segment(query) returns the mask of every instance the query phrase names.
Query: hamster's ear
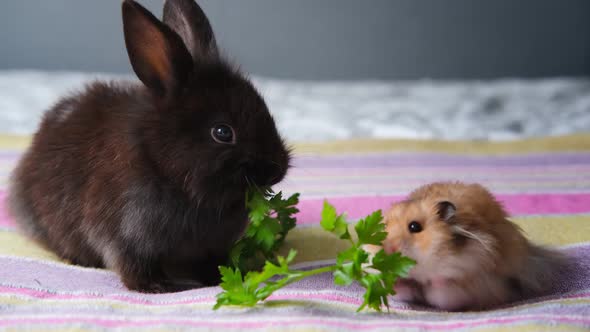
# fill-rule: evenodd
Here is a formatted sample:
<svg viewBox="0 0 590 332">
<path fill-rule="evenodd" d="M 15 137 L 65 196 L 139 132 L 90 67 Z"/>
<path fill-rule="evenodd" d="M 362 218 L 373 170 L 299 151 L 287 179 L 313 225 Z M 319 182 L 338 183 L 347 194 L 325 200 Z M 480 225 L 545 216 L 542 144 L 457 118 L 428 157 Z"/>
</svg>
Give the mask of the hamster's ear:
<svg viewBox="0 0 590 332">
<path fill-rule="evenodd" d="M 164 5 L 163 18 L 163 22 L 175 31 L 181 38 L 194 59 L 209 57 L 218 57 L 217 46 L 213 30 L 204 12 L 194 0 L 166 0 Z"/>
<path fill-rule="evenodd" d="M 156 18 L 146 9 L 132 0 L 124 0 L 122 6 L 125 41 L 131 64 L 138 77 L 143 83 L 160 97 L 169 98 L 178 92 L 185 82 L 188 75 L 192 70 L 193 63 L 190 55 L 180 37 L 171 29 Z"/>
<path fill-rule="evenodd" d="M 442 201 L 437 204 L 437 213 L 441 219 L 442 220 L 447 222 L 451 220 L 455 215 L 456 211 L 456 208 L 454 204 L 450 202 L 446 201 Z"/>
</svg>

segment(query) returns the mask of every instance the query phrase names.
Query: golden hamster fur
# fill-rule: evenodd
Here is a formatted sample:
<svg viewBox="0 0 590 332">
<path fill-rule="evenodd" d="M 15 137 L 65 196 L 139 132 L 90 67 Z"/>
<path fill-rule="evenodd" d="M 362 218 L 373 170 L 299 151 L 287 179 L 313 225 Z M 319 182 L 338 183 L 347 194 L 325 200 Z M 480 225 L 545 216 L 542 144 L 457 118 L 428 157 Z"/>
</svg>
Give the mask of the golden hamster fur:
<svg viewBox="0 0 590 332">
<path fill-rule="evenodd" d="M 472 310 L 483 309 L 528 297 L 543 294 L 549 290 L 557 272 L 566 262 L 565 256 L 556 251 L 530 243 L 522 233 L 521 229 L 510 220 L 501 205 L 488 190 L 479 184 L 446 183 L 431 184 L 419 188 L 410 194 L 408 199 L 393 205 L 385 215 L 387 238 L 382 244 L 386 253 L 399 252 L 416 260 L 417 264 L 411 271 L 408 279 L 399 280 L 395 287 L 398 300 L 422 303 L 445 310 Z"/>
</svg>

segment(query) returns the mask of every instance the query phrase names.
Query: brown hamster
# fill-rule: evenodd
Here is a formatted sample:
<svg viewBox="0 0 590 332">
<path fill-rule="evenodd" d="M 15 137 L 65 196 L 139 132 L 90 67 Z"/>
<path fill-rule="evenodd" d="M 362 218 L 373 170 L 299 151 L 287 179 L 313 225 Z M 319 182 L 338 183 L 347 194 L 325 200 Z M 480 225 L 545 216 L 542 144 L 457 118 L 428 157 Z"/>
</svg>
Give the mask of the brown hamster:
<svg viewBox="0 0 590 332">
<path fill-rule="evenodd" d="M 122 2 L 123 31 L 130 62 L 141 83 L 94 83 L 79 93 L 63 99 L 46 113 L 31 145 L 12 174 L 8 200 L 11 213 L 25 234 L 66 260 L 84 266 L 107 268 L 116 271 L 129 289 L 145 292 L 168 292 L 218 284 L 220 277 L 218 266 L 228 264 L 228 251 L 246 228 L 248 221 L 245 198 L 249 186 L 267 187 L 282 181 L 289 167 L 290 153 L 286 148 L 264 101 L 247 77 L 225 61 L 219 53 L 212 29 L 206 16 L 194 0 L 165 0 L 163 20 L 159 20 L 137 2 L 126 0 Z"/>
<path fill-rule="evenodd" d="M 386 253 L 399 252 L 415 260 L 417 264 L 410 272 L 409 278 L 400 280 L 395 287 L 397 299 L 405 301 L 423 303 L 445 310 L 472 310 L 483 309 L 547 292 L 558 271 L 566 262 L 565 257 L 558 252 L 531 243 L 524 237 L 520 228 L 508 219 L 507 213 L 488 190 L 477 184 L 458 183 L 436 183 L 423 186 L 412 192 L 407 200 L 394 204 L 385 215 L 386 230 L 388 234 L 382 246 Z"/>
</svg>

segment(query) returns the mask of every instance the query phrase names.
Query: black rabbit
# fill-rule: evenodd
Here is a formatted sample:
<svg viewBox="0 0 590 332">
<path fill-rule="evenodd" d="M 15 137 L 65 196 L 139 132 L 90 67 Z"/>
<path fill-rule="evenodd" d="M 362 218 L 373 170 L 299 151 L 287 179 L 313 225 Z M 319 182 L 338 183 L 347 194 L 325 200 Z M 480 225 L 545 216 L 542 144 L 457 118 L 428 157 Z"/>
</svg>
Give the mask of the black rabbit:
<svg viewBox="0 0 590 332">
<path fill-rule="evenodd" d="M 76 264 L 93 267 L 105 267 L 116 271 L 129 289 L 145 292 L 169 292 L 216 284 L 219 280 L 218 265 L 226 263 L 229 248 L 241 235 L 247 224 L 245 193 L 249 185 L 270 186 L 282 180 L 288 170 L 290 157 L 263 100 L 249 81 L 220 57 L 209 21 L 194 0 L 169 0 L 165 2 L 163 23 L 135 1 L 125 0 L 122 5 L 125 40 L 132 67 L 143 85 L 128 83 L 93 83 L 81 93 L 64 99 L 46 113 L 31 145 L 12 175 L 9 196 L 10 210 L 25 233 L 64 259 Z"/>
</svg>

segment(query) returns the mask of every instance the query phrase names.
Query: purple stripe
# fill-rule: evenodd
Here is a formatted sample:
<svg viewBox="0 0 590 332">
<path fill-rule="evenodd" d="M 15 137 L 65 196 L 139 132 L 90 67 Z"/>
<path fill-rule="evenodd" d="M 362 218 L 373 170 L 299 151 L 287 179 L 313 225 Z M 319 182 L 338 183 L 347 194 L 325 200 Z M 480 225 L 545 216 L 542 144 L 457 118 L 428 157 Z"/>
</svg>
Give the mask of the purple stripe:
<svg viewBox="0 0 590 332">
<path fill-rule="evenodd" d="M 435 172 L 440 173 L 447 173 L 451 174 L 468 172 L 476 174 L 510 174 L 514 175 L 523 174 L 556 175 L 567 173 L 577 172 L 586 173 L 590 172 L 590 164 L 580 164 L 578 165 L 542 165 L 508 166 L 500 168 L 487 166 L 469 167 L 471 166 L 447 166 L 449 167 L 424 165 L 407 167 L 402 166 L 393 168 L 389 167 L 372 167 L 370 174 L 378 176 L 383 175 L 395 174 L 400 175 L 414 175 L 427 174 Z M 340 169 L 312 168 L 301 167 L 299 168 L 294 168 L 290 170 L 290 175 L 299 176 L 321 176 L 362 175 L 366 175 L 367 171 L 366 167 Z"/>
<path fill-rule="evenodd" d="M 590 153 L 562 153 L 521 155 L 513 156 L 475 156 L 440 154 L 435 153 L 417 154 L 412 153 L 404 154 L 398 154 L 352 155 L 344 156 L 340 155 L 336 156 L 299 156 L 295 158 L 293 163 L 294 167 L 313 168 L 322 168 L 327 167 L 336 168 L 356 168 L 387 167 L 433 166 L 476 166 L 509 167 L 531 165 L 541 166 L 542 165 L 585 165 L 590 164 Z"/>
<path fill-rule="evenodd" d="M 354 331 L 363 330 L 402 328 L 443 331 L 470 328 L 498 326 L 516 326 L 520 323 L 529 323 L 538 326 L 579 326 L 590 327 L 590 318 L 565 315 L 561 316 L 545 314 L 543 315 L 524 315 L 517 317 L 501 317 L 492 319 L 478 318 L 460 321 L 451 320 L 447 322 L 430 322 L 423 320 L 394 320 L 390 319 L 368 320 L 366 315 L 352 319 L 340 319 L 332 317 L 277 317 L 270 319 L 253 320 L 249 319 L 240 321 L 238 316 L 231 320 L 217 320 L 213 319 L 207 320 L 190 318 L 168 317 L 156 319 L 151 316 L 144 316 L 137 320 L 128 320 L 123 317 L 116 317 L 112 315 L 108 317 L 69 317 L 57 318 L 35 317 L 18 318 L 6 317 L 5 321 L 0 321 L 0 326 L 31 326 L 40 325 L 44 327 L 51 325 L 62 325 L 69 324 L 79 327 L 81 323 L 85 326 L 92 325 L 106 328 L 139 327 L 181 327 L 204 328 L 216 330 L 233 329 L 289 328 L 298 327 L 329 328 L 341 330 L 346 329 Z"/>
<path fill-rule="evenodd" d="M 16 148 L 12 149 L 8 148 L 4 148 L 0 149 L 0 158 L 17 158 L 21 156 L 19 155 L 22 155 L 26 149 L 24 148 Z"/>
<path fill-rule="evenodd" d="M 118 295 L 139 301 L 178 301 L 179 294 L 152 294 L 148 295 L 130 291 L 124 287 L 120 279 L 114 272 L 78 267 L 74 267 L 63 264 L 20 259 L 21 258 L 0 257 L 0 285 L 15 286 L 31 289 L 36 289 L 49 291 L 47 298 L 51 297 L 51 293 L 59 293 L 76 292 L 91 295 Z M 189 292 L 194 296 L 213 296 L 220 291 L 216 288 L 205 288 Z"/>
<path fill-rule="evenodd" d="M 390 186 L 392 189 L 398 186 L 415 185 L 419 183 L 449 180 L 449 179 L 460 180 L 466 182 L 483 182 L 517 186 L 521 184 L 552 183 L 560 184 L 569 183 L 575 184 L 581 181 L 590 182 L 590 174 L 585 175 L 567 174 L 551 176 L 534 176 L 518 175 L 510 176 L 493 174 L 487 175 L 455 174 L 457 175 L 441 175 L 434 172 L 430 174 L 416 175 L 394 175 L 374 176 L 370 174 L 353 176 L 354 177 L 307 177 L 289 178 L 285 180 L 290 183 L 295 183 L 304 187 L 308 185 L 329 185 L 334 184 L 338 185 L 343 183 L 352 185 L 359 184 L 377 184 L 380 186 Z"/>
<path fill-rule="evenodd" d="M 427 153 L 388 153 L 336 155 L 299 155 L 294 157 L 293 164 L 296 168 L 302 167 L 307 168 L 323 168 L 327 167 L 340 168 L 396 167 L 433 166 L 478 166 L 499 167 L 530 166 L 585 165 L 590 164 L 590 152 L 565 152 L 510 155 L 484 155 L 431 153 Z M 14 162 L 21 156 L 23 151 L 14 151 L 0 150 L 0 162 Z"/>
<path fill-rule="evenodd" d="M 0 321 L 0 326 L 23 326 L 39 325 L 43 326 L 71 324 L 79 327 L 80 324 L 98 326 L 108 328 L 135 327 L 154 327 L 158 326 L 179 327 L 194 327 L 218 330 L 231 329 L 247 329 L 299 327 L 346 329 L 356 331 L 389 328 L 403 328 L 444 331 L 468 328 L 500 326 L 517 326 L 521 323 L 526 323 L 542 326 L 590 326 L 590 318 L 582 316 L 545 314 L 535 315 L 524 314 L 519 316 L 490 318 L 482 317 L 473 317 L 461 320 L 450 319 L 446 321 L 410 320 L 379 318 L 373 318 L 368 315 L 341 318 L 332 316 L 317 317 L 309 316 L 299 317 L 292 314 L 287 316 L 263 317 L 259 319 L 238 319 L 245 316 L 235 316 L 231 319 L 207 319 L 188 317 L 164 317 L 158 318 L 151 315 L 146 315 L 133 319 L 128 319 L 124 316 L 110 315 L 106 317 L 81 316 L 75 317 L 58 317 L 52 318 L 32 316 L 16 317 L 6 316 L 4 321 Z"/>
<path fill-rule="evenodd" d="M 272 312 L 265 310 L 224 310 L 217 312 L 195 309 L 190 306 L 200 303 L 212 303 L 219 288 L 209 288 L 177 294 L 151 295 L 133 293 L 121 288 L 114 274 L 92 270 L 0 257 L 0 265 L 12 272 L 4 274 L 0 271 L 0 280 L 5 280 L 7 275 L 13 278 L 14 285 L 29 283 L 35 288 L 48 288 L 52 291 L 40 291 L 6 287 L 0 289 L 0 293 L 9 296 L 29 296 L 35 299 L 48 299 L 56 302 L 54 307 L 39 301 L 34 305 L 9 305 L 8 310 L 0 321 L 0 326 L 47 326 L 46 324 L 65 326 L 80 324 L 109 327 L 138 326 L 194 326 L 216 328 L 252 328 L 290 326 L 305 326 L 359 329 L 407 327 L 440 330 L 454 330 L 465 327 L 510 325 L 535 322 L 540 325 L 556 324 L 590 326 L 590 307 L 587 302 L 590 297 L 590 243 L 583 246 L 569 248 L 564 250 L 578 263 L 572 270 L 564 271 L 562 281 L 558 286 L 555 294 L 544 298 L 535 299 L 480 313 L 459 313 L 449 316 L 426 308 L 393 303 L 394 315 L 364 314 L 360 316 L 341 311 L 329 311 L 321 303 L 328 303 L 357 306 L 362 297 L 362 289 L 355 285 L 345 288 L 333 286 L 331 275 L 325 274 L 302 281 L 278 292 L 270 299 L 290 301 L 307 304 L 287 308 L 275 307 Z M 114 307 L 108 303 L 82 304 L 78 300 L 98 301 L 102 298 L 127 302 L 136 305 L 129 307 Z M 568 298 L 581 299 L 586 302 L 563 302 L 549 303 L 544 301 Z M 156 311 L 142 305 L 161 304 L 166 307 Z M 420 316 L 404 314 L 409 310 L 421 312 Z M 540 304 L 535 306 L 523 305 L 532 303 Z M 320 304 L 309 301 L 321 301 Z"/>
<path fill-rule="evenodd" d="M 76 292 L 83 292 L 87 294 L 117 294 L 139 299 L 162 301 L 178 300 L 179 294 L 166 294 L 148 295 L 131 292 L 124 288 L 119 279 L 115 273 L 69 266 L 61 264 L 45 263 L 39 261 L 5 257 L 0 257 L 0 283 L 6 286 L 10 285 L 32 289 L 44 289 L 59 293 Z M 571 269 L 562 272 L 563 276 L 560 283 L 556 285 L 556 297 L 562 296 L 567 293 L 575 292 L 590 291 L 590 243 L 585 245 L 564 249 L 576 264 Z M 285 289 L 334 290 L 343 291 L 361 295 L 363 291 L 358 287 L 341 288 L 333 285 L 331 275 L 328 274 L 304 280 Z M 190 291 L 182 294 L 193 296 L 212 296 L 218 292 L 218 288 L 214 287 Z"/>
<path fill-rule="evenodd" d="M 135 316 L 142 315 L 143 311 L 150 310 L 152 306 L 166 307 L 166 314 L 185 314 L 185 305 L 193 305 L 200 304 L 212 306 L 215 301 L 215 295 L 201 296 L 187 296 L 187 294 L 177 294 L 175 299 L 168 301 L 164 301 L 153 299 L 140 299 L 120 294 L 103 295 L 74 293 L 70 294 L 57 294 L 53 292 L 18 288 L 0 287 L 0 293 L 15 298 L 38 299 L 48 299 L 59 302 L 60 306 L 47 307 L 42 310 L 46 314 L 82 314 L 103 315 L 112 313 L 111 302 L 118 302 L 128 304 L 129 308 L 120 308 L 126 311 L 126 316 Z M 488 318 L 509 315 L 501 309 L 511 309 L 510 315 L 516 315 L 525 310 L 529 314 L 543 314 L 548 312 L 548 306 L 552 314 L 571 315 L 583 315 L 588 313 L 590 298 L 590 293 L 583 293 L 559 296 L 552 296 L 515 303 L 496 308 L 497 311 L 485 312 Z M 345 292 L 333 290 L 323 290 L 319 292 L 314 290 L 296 289 L 292 288 L 286 291 L 280 290 L 267 300 L 272 301 L 306 301 L 320 303 L 328 303 L 355 306 L 360 306 L 364 300 L 359 292 Z M 392 299 L 390 303 L 390 309 L 399 312 L 424 311 L 433 313 L 432 320 L 438 320 L 435 315 L 441 311 L 431 308 L 418 306 L 396 301 Z M 19 308 L 18 315 L 35 314 L 39 310 L 35 307 L 26 306 Z M 191 312 L 191 317 L 211 315 L 209 311 L 197 310 Z M 575 300 L 565 305 L 559 305 L 551 304 L 561 300 Z M 96 306 L 76 306 L 82 303 L 89 304 L 96 302 Z M 544 305 L 522 307 L 522 305 L 544 303 Z M 131 313 L 128 309 L 135 310 Z"/>
</svg>

